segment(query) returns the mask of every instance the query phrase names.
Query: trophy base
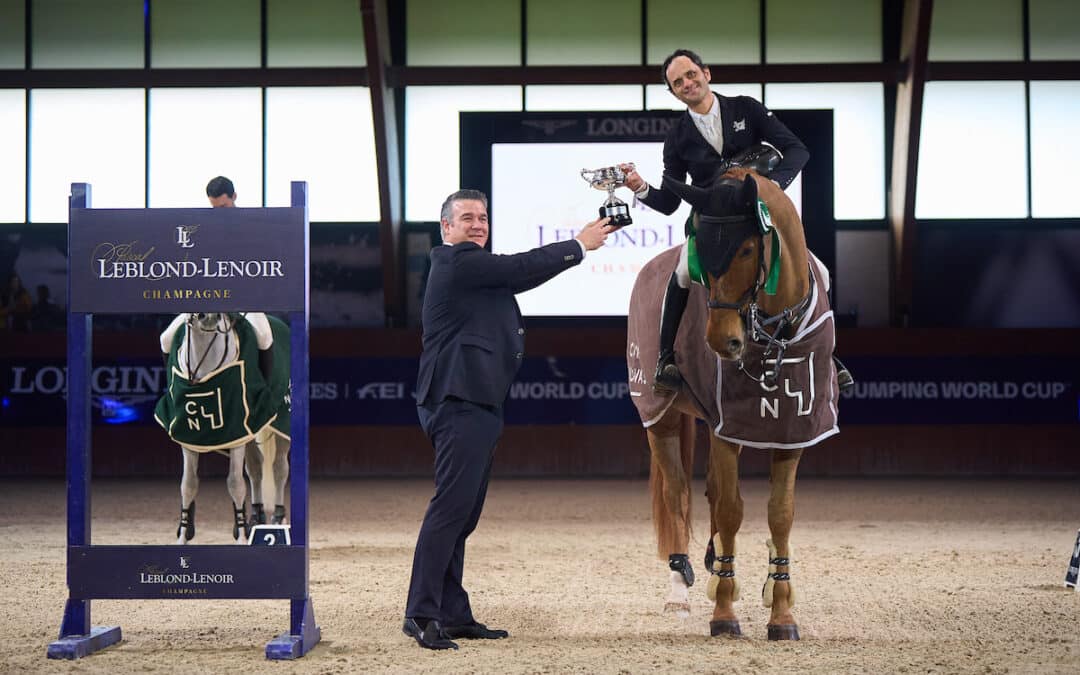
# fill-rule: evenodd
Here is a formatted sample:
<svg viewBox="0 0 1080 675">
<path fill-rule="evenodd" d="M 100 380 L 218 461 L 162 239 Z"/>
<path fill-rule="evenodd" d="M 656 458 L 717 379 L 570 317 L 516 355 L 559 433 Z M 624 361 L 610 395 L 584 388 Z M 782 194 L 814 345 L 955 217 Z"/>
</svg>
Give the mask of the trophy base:
<svg viewBox="0 0 1080 675">
<path fill-rule="evenodd" d="M 626 204 L 620 204 L 616 205 L 604 205 L 599 208 L 599 214 L 601 218 L 610 217 L 609 225 L 616 228 L 621 228 L 631 224 L 633 222 L 629 213 L 629 210 Z"/>
</svg>

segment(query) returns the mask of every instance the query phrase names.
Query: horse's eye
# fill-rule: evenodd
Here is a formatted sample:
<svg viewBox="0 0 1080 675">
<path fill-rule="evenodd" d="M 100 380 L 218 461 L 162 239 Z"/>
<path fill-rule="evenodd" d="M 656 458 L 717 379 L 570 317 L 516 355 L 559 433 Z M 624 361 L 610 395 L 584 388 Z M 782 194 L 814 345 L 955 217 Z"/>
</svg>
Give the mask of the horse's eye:
<svg viewBox="0 0 1080 675">
<path fill-rule="evenodd" d="M 752 246 L 747 245 L 740 250 L 739 254 L 740 258 L 747 258 L 752 254 L 753 250 Z"/>
</svg>

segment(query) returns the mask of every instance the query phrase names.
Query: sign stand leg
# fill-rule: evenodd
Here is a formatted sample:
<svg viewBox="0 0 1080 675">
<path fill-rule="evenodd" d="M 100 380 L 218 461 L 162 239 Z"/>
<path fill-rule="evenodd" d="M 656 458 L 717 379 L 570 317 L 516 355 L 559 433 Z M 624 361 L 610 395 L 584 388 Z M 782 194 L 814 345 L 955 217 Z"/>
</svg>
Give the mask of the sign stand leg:
<svg viewBox="0 0 1080 675">
<path fill-rule="evenodd" d="M 59 639 L 49 644 L 46 656 L 51 659 L 66 659 L 70 660 L 81 658 L 118 642 L 122 639 L 120 626 L 89 626 L 90 614 L 90 600 L 67 599 Z"/>
<path fill-rule="evenodd" d="M 321 639 L 321 630 L 315 623 L 311 598 L 291 599 L 291 631 L 282 634 L 267 644 L 266 651 L 266 658 L 273 660 L 289 660 L 301 657 L 313 648 Z"/>
</svg>

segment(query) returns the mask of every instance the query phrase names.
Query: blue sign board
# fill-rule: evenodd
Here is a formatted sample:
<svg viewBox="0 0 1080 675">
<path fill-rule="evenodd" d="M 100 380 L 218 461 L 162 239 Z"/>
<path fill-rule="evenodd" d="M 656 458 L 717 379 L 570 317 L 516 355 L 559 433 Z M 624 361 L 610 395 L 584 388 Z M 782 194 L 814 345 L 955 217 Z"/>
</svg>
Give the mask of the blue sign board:
<svg viewBox="0 0 1080 675">
<path fill-rule="evenodd" d="M 202 311 L 296 311 L 303 308 L 307 292 L 307 259 L 306 216 L 304 207 L 285 208 L 213 209 L 71 209 L 69 231 L 70 311 L 77 313 L 172 313 Z"/>
</svg>

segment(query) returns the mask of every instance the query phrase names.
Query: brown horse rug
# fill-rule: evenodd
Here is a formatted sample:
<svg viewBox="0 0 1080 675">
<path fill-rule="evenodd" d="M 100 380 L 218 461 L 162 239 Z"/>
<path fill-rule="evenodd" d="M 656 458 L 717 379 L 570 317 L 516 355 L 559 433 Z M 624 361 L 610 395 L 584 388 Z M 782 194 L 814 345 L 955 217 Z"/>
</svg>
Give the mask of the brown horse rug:
<svg viewBox="0 0 1080 675">
<path fill-rule="evenodd" d="M 814 285 L 810 311 L 803 317 L 783 356 L 779 379 L 771 387 L 761 380 L 763 347 L 750 341 L 744 357 L 745 371 L 735 362 L 722 360 L 706 345 L 707 290 L 694 283 L 675 343 L 677 363 L 687 385 L 684 390 L 718 437 L 746 446 L 765 448 L 798 448 L 810 446 L 838 432 L 837 413 L 838 390 L 832 356 L 835 340 L 833 314 L 828 303 L 828 271 L 811 255 Z M 632 292 L 628 322 L 627 357 L 630 393 L 645 428 L 657 422 L 674 402 L 675 395 L 657 395 L 652 388 L 659 347 L 659 322 L 665 289 L 680 255 L 677 247 L 659 254 L 645 265 L 638 276 Z"/>
</svg>

